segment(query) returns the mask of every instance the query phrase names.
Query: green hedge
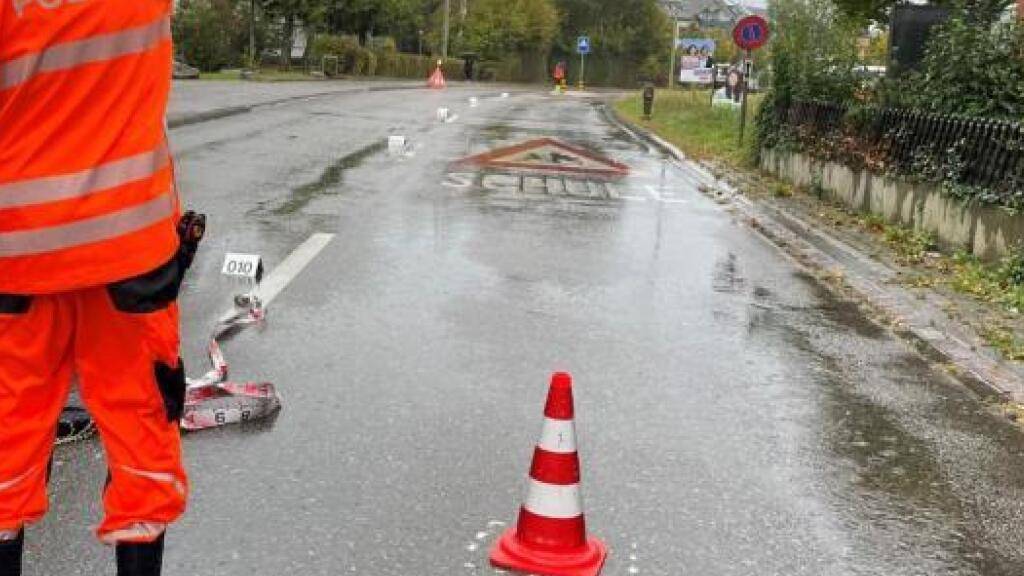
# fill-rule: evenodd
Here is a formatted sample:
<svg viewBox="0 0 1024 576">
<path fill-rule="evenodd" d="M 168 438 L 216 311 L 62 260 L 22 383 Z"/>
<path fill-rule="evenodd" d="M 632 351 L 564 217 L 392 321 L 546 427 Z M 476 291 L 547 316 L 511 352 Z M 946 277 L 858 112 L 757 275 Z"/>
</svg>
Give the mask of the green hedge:
<svg viewBox="0 0 1024 576">
<path fill-rule="evenodd" d="M 396 52 L 393 43 L 381 42 L 379 48 L 372 50 L 362 47 L 355 36 L 320 35 L 313 40 L 310 65 L 314 69 L 319 69 L 325 55 L 338 57 L 338 66 L 326 65 L 324 72 L 330 76 L 341 75 L 426 79 L 437 67 L 438 57 Z M 475 79 L 483 81 L 516 82 L 523 81 L 541 81 L 546 79 L 545 59 L 536 55 L 517 55 L 502 61 L 484 61 L 476 63 L 474 69 Z M 449 58 L 442 64 L 445 77 L 450 80 L 464 80 L 465 60 L 457 58 Z"/>
</svg>

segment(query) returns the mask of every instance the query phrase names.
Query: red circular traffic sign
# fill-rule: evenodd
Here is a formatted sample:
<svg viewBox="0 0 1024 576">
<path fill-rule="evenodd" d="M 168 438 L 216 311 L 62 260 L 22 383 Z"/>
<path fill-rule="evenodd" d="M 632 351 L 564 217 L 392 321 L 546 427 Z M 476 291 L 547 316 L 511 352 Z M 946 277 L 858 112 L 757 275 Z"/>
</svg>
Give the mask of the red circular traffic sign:
<svg viewBox="0 0 1024 576">
<path fill-rule="evenodd" d="M 770 30 L 768 22 L 763 18 L 759 16 L 748 16 L 739 21 L 733 31 L 733 37 L 736 45 L 745 50 L 755 50 L 764 46 L 767 42 L 770 36 Z"/>
</svg>

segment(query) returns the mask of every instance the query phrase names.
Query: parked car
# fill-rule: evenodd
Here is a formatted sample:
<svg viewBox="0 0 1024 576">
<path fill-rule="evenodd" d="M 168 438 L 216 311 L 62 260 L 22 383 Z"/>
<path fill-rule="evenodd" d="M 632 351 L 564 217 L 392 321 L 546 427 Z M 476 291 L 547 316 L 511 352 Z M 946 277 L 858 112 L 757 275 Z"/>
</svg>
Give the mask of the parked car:
<svg viewBox="0 0 1024 576">
<path fill-rule="evenodd" d="M 198 69 L 188 65 L 178 60 L 174 60 L 173 65 L 172 78 L 177 79 L 196 79 L 200 77 L 200 72 Z"/>
</svg>

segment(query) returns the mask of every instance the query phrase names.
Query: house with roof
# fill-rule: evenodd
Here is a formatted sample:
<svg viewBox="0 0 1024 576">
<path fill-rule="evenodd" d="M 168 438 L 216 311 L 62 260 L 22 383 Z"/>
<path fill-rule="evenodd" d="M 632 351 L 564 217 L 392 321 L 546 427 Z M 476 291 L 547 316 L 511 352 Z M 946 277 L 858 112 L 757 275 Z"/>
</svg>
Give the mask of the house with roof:
<svg viewBox="0 0 1024 576">
<path fill-rule="evenodd" d="M 715 28 L 730 29 L 742 17 L 753 14 L 762 15 L 767 15 L 767 0 L 659 0 L 660 5 L 669 16 L 683 27 L 704 28 Z"/>
</svg>

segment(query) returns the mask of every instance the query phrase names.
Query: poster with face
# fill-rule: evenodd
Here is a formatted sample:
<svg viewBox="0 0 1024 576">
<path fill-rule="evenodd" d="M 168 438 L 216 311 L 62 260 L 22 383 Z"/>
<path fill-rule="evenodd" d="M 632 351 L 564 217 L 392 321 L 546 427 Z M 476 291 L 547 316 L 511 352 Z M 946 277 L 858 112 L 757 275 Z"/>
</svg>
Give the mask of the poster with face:
<svg viewBox="0 0 1024 576">
<path fill-rule="evenodd" d="M 711 84 L 713 76 L 714 54 L 716 45 L 714 40 L 708 39 L 679 39 L 677 48 L 680 52 L 680 71 L 679 82 L 686 84 Z"/>
</svg>

